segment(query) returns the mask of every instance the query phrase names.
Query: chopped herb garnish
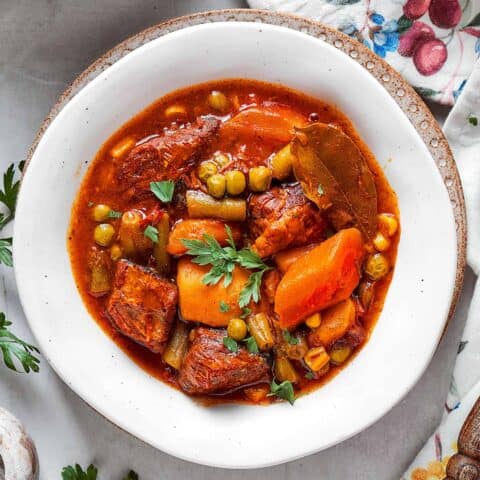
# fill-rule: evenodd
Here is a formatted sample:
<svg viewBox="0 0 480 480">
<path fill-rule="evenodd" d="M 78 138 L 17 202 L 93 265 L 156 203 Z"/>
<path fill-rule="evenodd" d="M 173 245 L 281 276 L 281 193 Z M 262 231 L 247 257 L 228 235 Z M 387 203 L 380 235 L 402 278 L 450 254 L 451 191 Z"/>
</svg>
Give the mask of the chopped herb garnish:
<svg viewBox="0 0 480 480">
<path fill-rule="evenodd" d="M 230 352 L 235 353 L 238 351 L 238 345 L 237 341 L 232 338 L 227 336 L 223 338 L 223 344 Z"/>
<path fill-rule="evenodd" d="M 291 335 L 291 333 L 287 330 L 283 330 L 283 337 L 287 343 L 288 342 L 291 345 L 296 345 L 299 343 L 299 339 L 296 337 Z"/>
<path fill-rule="evenodd" d="M 260 289 L 262 277 L 265 272 L 271 268 L 263 262 L 261 258 L 254 252 L 247 247 L 237 251 L 233 238 L 231 229 L 225 224 L 228 246 L 222 247 L 214 237 L 206 234 L 203 236 L 203 240 L 197 240 L 181 239 L 181 241 L 187 249 L 187 254 L 195 257 L 192 261 L 199 265 L 212 265 L 212 267 L 202 280 L 205 285 L 215 285 L 223 278 L 223 286 L 228 287 L 232 280 L 232 273 L 236 265 L 252 270 L 259 270 L 250 275 L 246 283 L 239 296 L 239 306 L 243 308 L 247 306 L 251 300 L 258 303 L 260 296 Z"/>
<path fill-rule="evenodd" d="M 240 316 L 240 318 L 244 319 L 248 317 L 252 312 L 248 307 L 244 307 L 243 309 L 242 307 L 242 312 Z"/>
<path fill-rule="evenodd" d="M 144 232 L 144 236 L 148 238 L 154 243 L 158 243 L 159 238 L 158 237 L 158 232 L 157 228 L 153 227 L 152 225 L 148 225 L 145 229 Z"/>
<path fill-rule="evenodd" d="M 108 213 L 108 218 L 115 218 L 117 219 L 121 217 L 122 216 L 122 212 L 117 211 L 113 210 L 110 210 Z"/>
<path fill-rule="evenodd" d="M 313 372 L 310 371 L 305 374 L 305 378 L 309 380 L 313 380 L 315 378 Z"/>
<path fill-rule="evenodd" d="M 168 203 L 172 200 L 175 187 L 175 182 L 171 180 L 166 181 L 152 182 L 150 184 L 150 189 L 155 196 L 163 203 Z"/>
<path fill-rule="evenodd" d="M 470 115 L 468 119 L 469 123 L 473 126 L 477 126 L 478 124 L 478 118 L 476 116 Z"/>
<path fill-rule="evenodd" d="M 250 336 L 242 340 L 246 345 L 248 352 L 253 353 L 259 353 L 259 349 L 255 339 L 253 336 Z"/>
<path fill-rule="evenodd" d="M 324 195 L 324 190 L 322 185 L 320 184 L 319 183 L 317 190 L 317 191 L 320 195 Z"/>
<path fill-rule="evenodd" d="M 5 239 L 0 239 L 0 263 L 2 263 L 7 266 L 12 267 L 13 265 L 11 246 L 12 244 L 12 238 L 3 238 Z"/>
<path fill-rule="evenodd" d="M 229 311 L 230 310 L 230 306 L 225 302 L 224 301 L 220 301 L 219 308 L 220 312 L 225 313 Z"/>
<path fill-rule="evenodd" d="M 7 321 L 4 313 L 0 311 L 0 351 L 2 352 L 5 365 L 12 370 L 18 371 L 13 360 L 14 357 L 21 363 L 25 373 L 29 373 L 31 369 L 34 373 L 39 371 L 39 359 L 32 354 L 40 352 L 36 347 L 21 340 L 8 330 L 8 328 L 11 324 L 11 322 Z"/>
<path fill-rule="evenodd" d="M 276 383 L 273 379 L 270 385 L 270 393 L 266 396 L 276 396 L 282 399 L 287 400 L 292 406 L 296 399 L 292 383 L 290 381 L 286 380 L 279 384 Z"/>
</svg>

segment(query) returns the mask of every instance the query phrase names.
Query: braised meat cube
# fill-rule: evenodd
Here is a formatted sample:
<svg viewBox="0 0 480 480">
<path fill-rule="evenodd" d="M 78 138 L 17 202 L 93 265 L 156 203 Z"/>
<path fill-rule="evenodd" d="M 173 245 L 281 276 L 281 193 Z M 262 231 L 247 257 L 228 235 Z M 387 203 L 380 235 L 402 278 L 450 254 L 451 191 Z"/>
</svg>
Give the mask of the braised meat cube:
<svg viewBox="0 0 480 480">
<path fill-rule="evenodd" d="M 175 284 L 161 277 L 153 270 L 135 264 L 126 260 L 120 260 L 117 265 L 112 292 L 107 305 L 107 313 L 113 326 L 124 335 L 143 345 L 155 353 L 162 353 L 168 340 L 171 327 L 176 312 L 178 292 Z"/>
<path fill-rule="evenodd" d="M 231 391 L 240 387 L 268 380 L 269 366 L 263 356 L 249 353 L 244 347 L 240 347 L 236 353 L 230 352 L 223 344 L 223 340 L 227 335 L 226 331 L 204 328 L 198 328 L 195 332 L 195 337 L 184 359 L 179 376 L 179 384 L 186 393 L 193 394 L 201 394 L 225 392 Z"/>
<path fill-rule="evenodd" d="M 325 223 L 318 208 L 306 198 L 299 183 L 283 187 L 275 187 L 264 193 L 251 196 L 249 203 L 250 219 L 249 226 L 250 234 L 255 240 L 252 248 L 262 257 L 268 257 L 288 247 L 299 246 L 318 241 L 324 238 Z"/>
<path fill-rule="evenodd" d="M 118 174 L 118 179 L 132 197 L 137 197 L 149 192 L 150 182 L 165 180 L 177 180 L 191 171 L 199 157 L 217 134 L 221 123 L 218 119 L 208 116 L 199 118 L 194 122 L 181 127 L 166 130 L 163 135 L 154 138 L 133 148 L 129 154 L 120 166 Z"/>
</svg>

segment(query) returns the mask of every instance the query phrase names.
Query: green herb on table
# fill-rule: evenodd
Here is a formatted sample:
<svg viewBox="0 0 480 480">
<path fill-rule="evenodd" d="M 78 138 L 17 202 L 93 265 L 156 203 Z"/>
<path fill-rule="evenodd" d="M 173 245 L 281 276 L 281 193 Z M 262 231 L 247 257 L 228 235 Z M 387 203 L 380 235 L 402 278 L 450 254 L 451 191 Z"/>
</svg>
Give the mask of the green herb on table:
<svg viewBox="0 0 480 480">
<path fill-rule="evenodd" d="M 159 234 L 158 229 L 152 226 L 153 225 L 149 225 L 145 228 L 144 232 L 144 236 L 148 238 L 154 243 L 158 243 L 159 239 Z"/>
<path fill-rule="evenodd" d="M 163 203 L 168 203 L 172 200 L 174 192 L 175 186 L 175 182 L 171 180 L 166 181 L 152 182 L 150 184 L 150 189 L 155 196 Z"/>
<path fill-rule="evenodd" d="M 478 124 L 478 118 L 476 116 L 470 115 L 468 119 L 469 123 L 473 126 L 477 126 Z"/>
<path fill-rule="evenodd" d="M 219 308 L 220 312 L 225 313 L 226 313 L 230 310 L 230 306 L 225 302 L 224 301 L 220 301 Z"/>
<path fill-rule="evenodd" d="M 291 382 L 287 380 L 284 381 L 279 384 L 276 383 L 275 380 L 272 380 L 270 387 L 271 392 L 266 396 L 276 396 L 282 399 L 287 400 L 292 406 L 296 399 L 294 392 L 293 386 Z"/>
<path fill-rule="evenodd" d="M 207 285 L 215 285 L 223 278 L 223 286 L 228 287 L 232 281 L 232 273 L 236 265 L 251 270 L 258 270 L 257 272 L 251 273 L 246 283 L 239 296 L 239 306 L 242 308 L 247 306 L 251 300 L 258 303 L 260 296 L 260 289 L 262 277 L 265 272 L 271 268 L 263 262 L 261 258 L 253 251 L 248 248 L 237 250 L 232 235 L 231 229 L 226 225 L 227 238 L 228 246 L 222 247 L 214 237 L 206 234 L 203 236 L 203 240 L 197 240 L 181 239 L 183 245 L 188 249 L 186 254 L 196 257 L 191 261 L 199 265 L 212 265 L 212 267 L 203 278 L 203 283 Z"/>
<path fill-rule="evenodd" d="M 85 472 L 80 465 L 76 464 L 75 466 L 67 466 L 62 469 L 62 480 L 97 480 L 98 470 L 94 465 L 90 464 Z M 126 476 L 124 476 L 122 480 L 139 480 L 138 474 L 131 469 Z"/>
<path fill-rule="evenodd" d="M 2 352 L 5 365 L 12 370 L 18 372 L 16 365 L 15 366 L 14 358 L 18 360 L 21 364 L 25 373 L 29 373 L 30 371 L 39 372 L 39 360 L 33 353 L 39 353 L 39 350 L 34 346 L 23 341 L 14 335 L 9 329 L 12 324 L 11 322 L 7 321 L 4 313 L 0 311 L 0 351 Z"/>
<path fill-rule="evenodd" d="M 238 351 L 238 345 L 237 341 L 232 338 L 227 336 L 223 338 L 223 344 L 230 352 L 235 353 Z"/>
<path fill-rule="evenodd" d="M 11 253 L 12 238 L 3 238 L 5 239 L 0 239 L 0 263 L 2 263 L 7 266 L 11 267 L 13 266 L 12 251 Z"/>
<path fill-rule="evenodd" d="M 296 337 L 291 335 L 291 333 L 287 330 L 283 330 L 282 334 L 285 341 L 291 345 L 296 345 L 299 343 L 299 339 Z"/>
<path fill-rule="evenodd" d="M 253 353 L 259 353 L 259 349 L 255 339 L 253 336 L 251 336 L 242 340 L 246 345 L 248 352 Z"/>
</svg>

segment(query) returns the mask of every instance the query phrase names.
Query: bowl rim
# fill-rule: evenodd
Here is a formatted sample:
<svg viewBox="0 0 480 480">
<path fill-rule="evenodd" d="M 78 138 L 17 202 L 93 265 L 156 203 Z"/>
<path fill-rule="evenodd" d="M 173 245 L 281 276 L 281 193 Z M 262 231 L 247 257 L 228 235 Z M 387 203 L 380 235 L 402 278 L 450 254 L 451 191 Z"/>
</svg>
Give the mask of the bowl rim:
<svg viewBox="0 0 480 480">
<path fill-rule="evenodd" d="M 166 21 L 148 28 L 128 38 L 115 46 L 100 57 L 81 73 L 60 96 L 42 123 L 36 136 L 28 152 L 23 173 L 27 171 L 28 166 L 41 139 L 53 120 L 68 102 L 81 90 L 106 69 L 134 50 L 160 37 L 185 28 L 206 23 L 225 22 L 255 22 L 285 27 L 308 34 L 329 44 L 348 55 L 370 73 L 389 94 L 401 109 L 415 129 L 427 148 L 434 161 L 449 195 L 455 221 L 457 242 L 457 257 L 455 281 L 445 328 L 452 318 L 461 291 L 466 264 L 466 245 L 467 235 L 465 202 L 460 178 L 453 155 L 444 134 L 427 106 L 415 91 L 402 76 L 364 45 L 342 33 L 317 21 L 286 13 L 249 9 L 226 9 L 208 11 L 180 17 Z M 112 421 L 93 407 L 79 395 L 87 405 L 112 423 Z M 243 468 L 257 468 L 269 465 L 253 465 Z M 281 460 L 273 464 L 294 460 L 295 458 Z M 385 414 L 388 410 L 379 415 L 376 421 Z M 115 423 L 116 427 L 126 431 L 121 426 Z M 405 394 L 412 388 L 413 383 Z"/>
</svg>

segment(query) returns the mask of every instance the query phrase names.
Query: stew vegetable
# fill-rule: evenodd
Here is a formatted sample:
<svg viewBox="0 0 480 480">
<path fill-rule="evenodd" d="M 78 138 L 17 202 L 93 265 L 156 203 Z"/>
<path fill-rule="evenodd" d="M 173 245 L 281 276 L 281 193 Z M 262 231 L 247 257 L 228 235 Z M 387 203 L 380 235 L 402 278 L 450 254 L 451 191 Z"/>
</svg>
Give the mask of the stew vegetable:
<svg viewBox="0 0 480 480">
<path fill-rule="evenodd" d="M 72 209 L 68 242 L 73 271 L 81 294 L 93 317 L 125 352 L 151 374 L 190 395 L 203 399 L 260 403 L 285 400 L 293 404 L 297 396 L 323 384 L 345 366 L 367 340 L 382 307 L 392 275 L 400 231 L 396 198 L 371 152 L 357 134 L 348 118 L 334 107 L 281 86 L 249 80 L 234 79 L 207 83 L 180 90 L 164 97 L 128 122 L 105 143 L 90 166 Z"/>
</svg>

